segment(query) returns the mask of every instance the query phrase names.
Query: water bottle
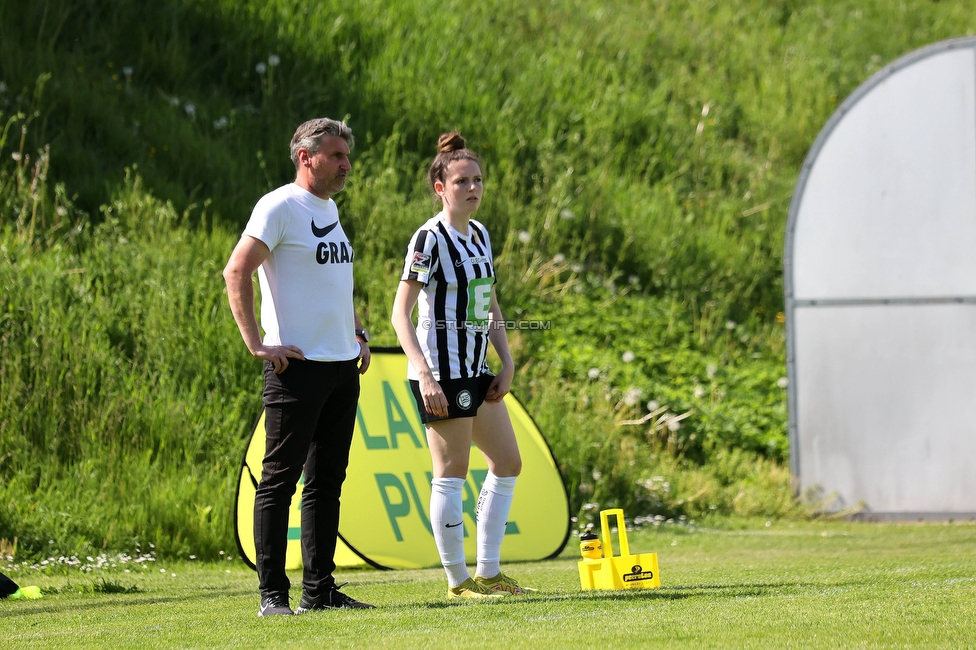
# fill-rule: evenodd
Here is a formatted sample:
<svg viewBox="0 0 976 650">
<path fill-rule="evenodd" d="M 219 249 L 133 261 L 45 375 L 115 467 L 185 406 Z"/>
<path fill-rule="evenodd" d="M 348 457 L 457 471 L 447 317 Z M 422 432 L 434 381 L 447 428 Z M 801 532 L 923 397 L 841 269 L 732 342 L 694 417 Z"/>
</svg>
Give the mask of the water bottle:
<svg viewBox="0 0 976 650">
<path fill-rule="evenodd" d="M 582 559 L 591 560 L 597 560 L 602 559 L 603 555 L 602 549 L 602 545 L 597 535 L 588 529 L 580 537 L 580 548 Z"/>
</svg>

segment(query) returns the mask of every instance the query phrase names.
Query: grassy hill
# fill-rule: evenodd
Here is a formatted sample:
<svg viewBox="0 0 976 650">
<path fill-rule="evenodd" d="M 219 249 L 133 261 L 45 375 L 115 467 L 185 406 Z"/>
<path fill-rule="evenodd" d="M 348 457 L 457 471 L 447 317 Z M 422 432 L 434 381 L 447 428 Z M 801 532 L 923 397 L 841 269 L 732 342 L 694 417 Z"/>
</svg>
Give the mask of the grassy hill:
<svg viewBox="0 0 976 650">
<path fill-rule="evenodd" d="M 631 516 L 702 517 L 711 512 L 780 515 L 795 511 L 786 470 L 781 254 L 786 211 L 799 166 L 819 129 L 847 94 L 890 60 L 917 47 L 976 30 L 976 18 L 966 2 L 899 1 L 614 3 L 577 0 L 462 2 L 163 0 L 151 4 L 89 0 L 0 0 L 0 377 L 0 538 L 19 537 L 23 553 L 121 548 L 152 540 L 163 554 L 212 556 L 231 545 L 230 508 L 242 441 L 260 404 L 258 365 L 247 356 L 228 310 L 219 272 L 257 197 L 292 178 L 286 145 L 297 123 L 319 114 L 348 119 L 357 136 L 353 177 L 337 201 L 357 252 L 357 301 L 379 345 L 395 344 L 388 314 L 401 257 L 410 232 L 434 210 L 422 178 L 439 132 L 458 127 L 484 158 L 488 184 L 481 214 L 498 247 L 501 306 L 510 317 L 548 319 L 550 332 L 511 334 L 518 370 L 515 387 L 548 436 L 582 520 L 595 504 L 623 506 Z M 640 425 L 625 425 L 663 407 L 661 413 Z"/>
</svg>

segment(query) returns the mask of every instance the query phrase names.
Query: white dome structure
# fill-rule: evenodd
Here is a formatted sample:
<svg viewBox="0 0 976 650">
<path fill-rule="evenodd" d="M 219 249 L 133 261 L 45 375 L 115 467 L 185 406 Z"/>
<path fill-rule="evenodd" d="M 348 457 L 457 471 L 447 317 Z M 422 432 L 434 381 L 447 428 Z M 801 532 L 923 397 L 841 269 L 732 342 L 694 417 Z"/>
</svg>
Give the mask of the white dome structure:
<svg viewBox="0 0 976 650">
<path fill-rule="evenodd" d="M 791 471 L 800 492 L 819 492 L 833 510 L 860 509 L 862 519 L 965 519 L 976 517 L 976 38 L 969 37 L 940 42 L 902 57 L 873 75 L 838 108 L 821 132 L 804 162 L 789 210 L 784 252 Z"/>
</svg>

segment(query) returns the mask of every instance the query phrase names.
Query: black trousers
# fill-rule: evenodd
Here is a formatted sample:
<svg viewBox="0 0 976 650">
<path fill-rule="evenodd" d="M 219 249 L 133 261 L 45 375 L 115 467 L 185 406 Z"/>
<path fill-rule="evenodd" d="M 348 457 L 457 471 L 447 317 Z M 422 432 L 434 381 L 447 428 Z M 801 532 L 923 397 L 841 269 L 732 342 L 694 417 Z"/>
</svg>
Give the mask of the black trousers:
<svg viewBox="0 0 976 650">
<path fill-rule="evenodd" d="M 301 506 L 301 537 L 303 566 L 303 591 L 307 600 L 315 601 L 327 595 L 335 583 L 332 573 L 335 569 L 334 556 L 338 533 L 341 487 L 345 477 L 360 391 L 358 361 L 324 362 L 291 359 L 285 371 L 277 376 L 271 363 L 265 362 L 265 395 L 266 448 L 261 478 L 255 494 L 254 531 L 258 577 L 262 597 L 289 591 L 290 585 L 285 569 L 290 504 L 303 470 L 305 475 Z"/>
</svg>

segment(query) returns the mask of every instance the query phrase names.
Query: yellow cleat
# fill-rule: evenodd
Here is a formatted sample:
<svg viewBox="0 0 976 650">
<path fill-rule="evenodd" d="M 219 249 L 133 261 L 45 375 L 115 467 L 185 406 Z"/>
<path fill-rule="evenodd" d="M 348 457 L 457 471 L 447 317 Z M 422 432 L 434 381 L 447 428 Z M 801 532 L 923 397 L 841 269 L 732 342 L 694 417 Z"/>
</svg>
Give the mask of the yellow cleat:
<svg viewBox="0 0 976 650">
<path fill-rule="evenodd" d="M 12 599 L 39 599 L 43 597 L 40 588 L 36 586 L 21 587 L 15 592 L 9 596 Z"/>
<path fill-rule="evenodd" d="M 537 589 L 527 587 L 519 585 L 517 581 L 501 572 L 493 578 L 487 578 L 480 576 L 475 576 L 475 581 L 482 587 L 490 592 L 501 593 L 516 595 L 525 595 L 537 593 Z"/>
<path fill-rule="evenodd" d="M 495 600 L 503 598 L 506 594 L 500 593 L 487 589 L 479 583 L 469 577 L 466 581 L 456 587 L 449 587 L 447 596 L 451 599 L 480 599 Z"/>
</svg>

